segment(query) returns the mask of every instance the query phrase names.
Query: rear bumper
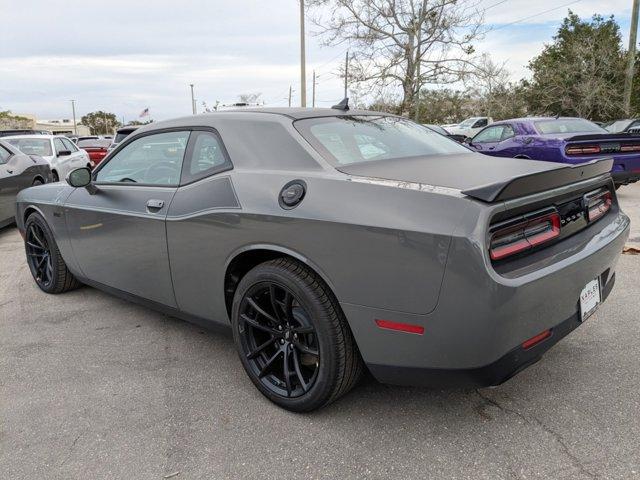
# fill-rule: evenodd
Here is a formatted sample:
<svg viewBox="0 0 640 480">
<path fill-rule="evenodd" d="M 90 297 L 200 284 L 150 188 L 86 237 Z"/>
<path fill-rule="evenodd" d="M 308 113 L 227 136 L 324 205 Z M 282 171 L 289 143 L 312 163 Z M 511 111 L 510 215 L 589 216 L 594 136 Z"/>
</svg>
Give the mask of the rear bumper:
<svg viewBox="0 0 640 480">
<path fill-rule="evenodd" d="M 368 364 L 369 371 L 381 382 L 391 384 L 409 386 L 446 387 L 485 387 L 499 385 L 505 382 L 541 359 L 544 353 L 575 329 L 583 325 L 577 312 L 551 329 L 551 336 L 530 348 L 526 349 L 519 345 L 495 361 L 482 367 L 463 369 L 440 369 L 405 367 L 398 367 L 387 365 Z M 613 274 L 604 287 L 602 293 L 602 301 L 606 300 L 612 289 L 615 282 L 615 274 Z"/>
<path fill-rule="evenodd" d="M 595 228 L 578 233 L 554 247 L 549 247 L 533 268 L 523 268 L 511 276 L 500 275 L 489 266 L 478 252 L 478 243 L 470 236 L 453 237 L 437 308 L 423 315 L 378 309 L 349 304 L 342 305 L 363 358 L 373 375 L 384 383 L 427 386 L 460 385 L 492 385 L 499 384 L 538 360 L 543 353 L 579 325 L 579 296 L 586 283 L 600 277 L 603 300 L 613 288 L 616 265 L 629 233 L 629 218 L 618 210 Z M 381 329 L 376 326 L 375 319 L 422 326 L 425 332 L 421 335 Z M 526 350 L 521 347 L 524 342 L 547 330 L 552 330 L 552 335 L 540 343 Z"/>
</svg>

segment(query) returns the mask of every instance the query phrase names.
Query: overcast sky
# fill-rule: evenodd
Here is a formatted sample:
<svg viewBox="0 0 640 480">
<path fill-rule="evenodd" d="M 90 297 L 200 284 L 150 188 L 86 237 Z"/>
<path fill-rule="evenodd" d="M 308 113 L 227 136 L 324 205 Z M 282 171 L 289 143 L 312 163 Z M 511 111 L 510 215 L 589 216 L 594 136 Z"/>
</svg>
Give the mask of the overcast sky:
<svg viewBox="0 0 640 480">
<path fill-rule="evenodd" d="M 70 117 L 70 99 L 76 99 L 78 115 L 99 109 L 111 111 L 128 120 L 135 119 L 144 108 L 149 107 L 152 118 L 159 120 L 191 113 L 189 83 L 194 83 L 199 110 L 203 100 L 209 104 L 235 102 L 239 94 L 261 92 L 267 105 L 286 105 L 289 85 L 294 85 L 294 103 L 299 104 L 299 45 L 298 0 L 135 0 L 99 2 L 88 0 L 0 0 L 0 110 L 34 114 L 41 119 Z M 569 8 L 582 16 L 615 14 L 627 39 L 631 0 L 584 0 L 556 9 L 572 0 L 508 0 L 485 11 L 486 22 L 494 28 L 477 46 L 479 51 L 491 53 L 496 61 L 506 61 L 514 80 L 526 75 L 526 64 L 551 38 Z M 309 33 L 307 40 L 308 97 L 311 93 L 311 71 L 315 68 L 318 74 L 317 96 L 318 106 L 330 106 L 341 98 L 341 81 L 333 74 L 344 57 L 344 47 L 320 47 L 320 40 Z M 486 9 L 500 0 L 483 0 Z"/>
</svg>

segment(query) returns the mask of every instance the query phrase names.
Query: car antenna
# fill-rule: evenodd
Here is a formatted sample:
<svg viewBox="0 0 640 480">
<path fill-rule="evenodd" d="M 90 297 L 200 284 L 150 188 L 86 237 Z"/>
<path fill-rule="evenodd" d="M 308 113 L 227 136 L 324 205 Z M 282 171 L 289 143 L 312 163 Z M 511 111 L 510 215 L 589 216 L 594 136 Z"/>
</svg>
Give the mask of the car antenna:
<svg viewBox="0 0 640 480">
<path fill-rule="evenodd" d="M 341 102 L 331 107 L 333 109 L 348 111 L 350 108 L 348 104 L 349 97 L 345 97 Z"/>
</svg>

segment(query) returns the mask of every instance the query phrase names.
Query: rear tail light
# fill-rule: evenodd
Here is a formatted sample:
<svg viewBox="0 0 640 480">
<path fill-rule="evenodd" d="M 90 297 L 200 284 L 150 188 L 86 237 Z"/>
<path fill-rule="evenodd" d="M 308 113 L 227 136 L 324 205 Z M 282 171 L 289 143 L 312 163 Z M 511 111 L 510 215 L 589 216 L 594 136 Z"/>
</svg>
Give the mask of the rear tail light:
<svg viewBox="0 0 640 480">
<path fill-rule="evenodd" d="M 490 241 L 490 256 L 492 260 L 500 260 L 505 258 L 525 251 L 550 241 L 560 236 L 560 229 L 561 221 L 560 216 L 555 209 L 538 215 L 534 217 L 525 218 L 519 222 L 518 220 L 507 222 L 508 226 L 502 227 L 498 226 L 492 233 Z"/>
<path fill-rule="evenodd" d="M 640 144 L 629 144 L 627 145 L 623 145 L 620 147 L 620 151 L 623 152 L 640 152 Z"/>
<path fill-rule="evenodd" d="M 612 201 L 612 193 L 608 190 L 600 190 L 602 191 L 591 192 L 585 195 L 585 202 L 588 213 L 588 218 L 589 222 L 594 221 L 601 217 L 611 209 Z"/>
<path fill-rule="evenodd" d="M 599 145 L 574 145 L 570 146 L 567 146 L 565 151 L 567 155 L 578 155 L 593 154 L 597 154 L 601 152 L 601 149 Z"/>
</svg>

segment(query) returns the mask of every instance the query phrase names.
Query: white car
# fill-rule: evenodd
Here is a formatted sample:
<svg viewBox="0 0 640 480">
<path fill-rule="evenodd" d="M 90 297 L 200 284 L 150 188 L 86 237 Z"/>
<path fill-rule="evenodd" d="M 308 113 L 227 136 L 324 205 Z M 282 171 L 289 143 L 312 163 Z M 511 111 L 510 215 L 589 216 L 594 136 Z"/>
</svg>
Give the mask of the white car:
<svg viewBox="0 0 640 480">
<path fill-rule="evenodd" d="M 458 125 L 453 127 L 445 128 L 450 134 L 464 135 L 471 138 L 482 129 L 493 122 L 493 119 L 490 117 L 471 117 L 466 119 Z"/>
<path fill-rule="evenodd" d="M 43 158 L 49 163 L 52 173 L 54 182 L 66 178 L 67 174 L 74 169 L 82 167 L 91 167 L 88 153 L 80 149 L 69 139 L 63 136 L 55 135 L 18 135 L 14 136 L 7 136 L 2 139 L 19 149 L 23 153 L 29 155 L 37 155 Z"/>
</svg>

